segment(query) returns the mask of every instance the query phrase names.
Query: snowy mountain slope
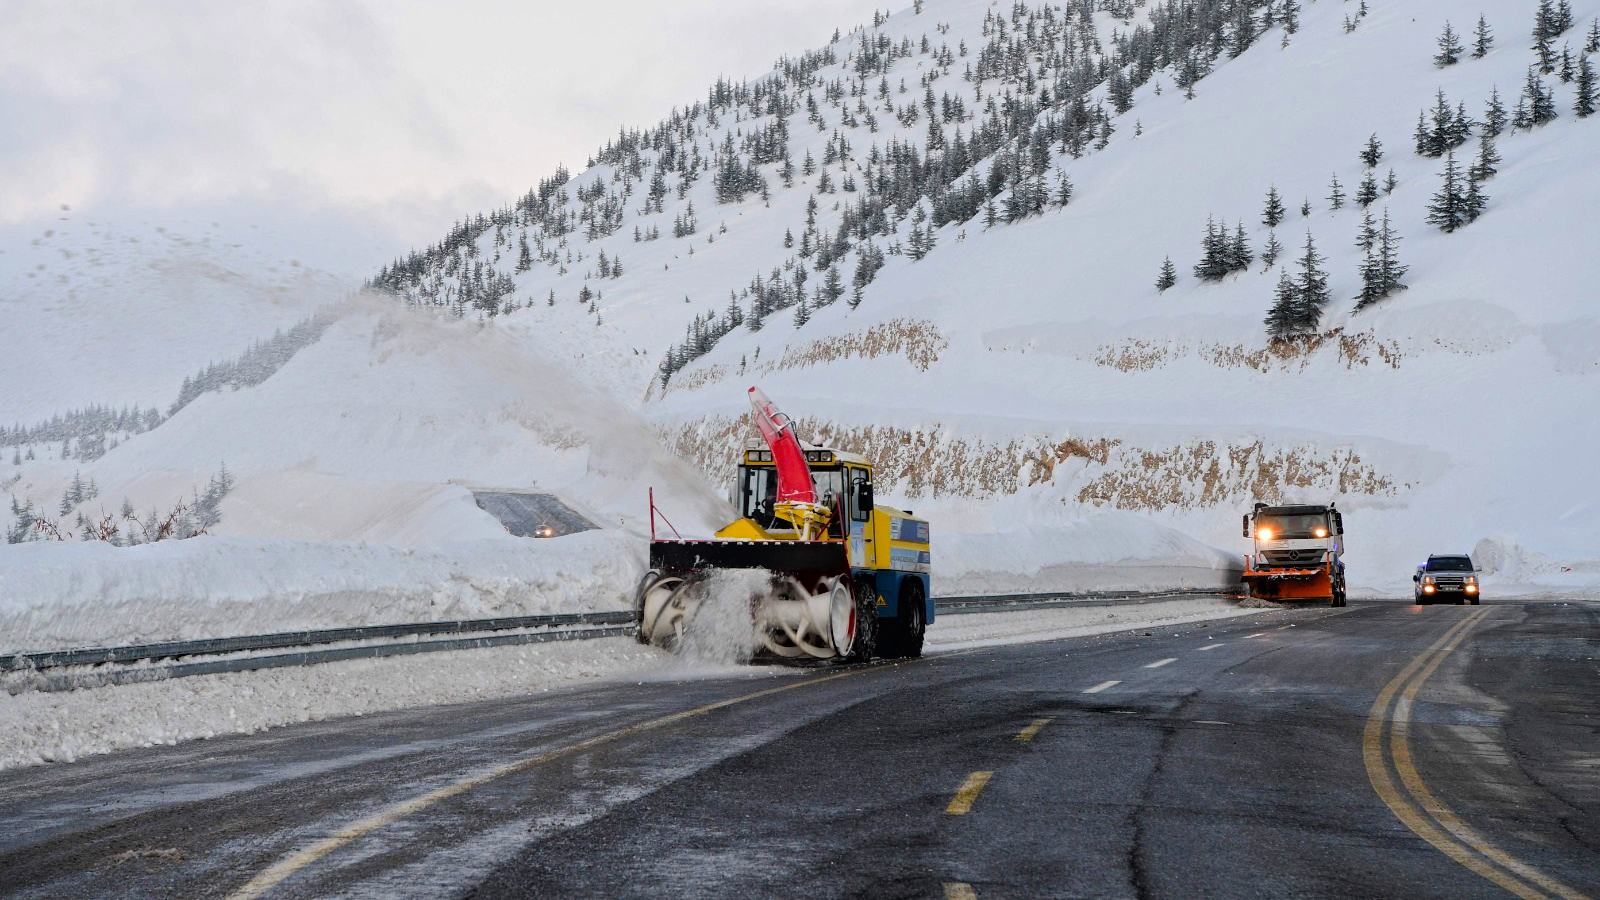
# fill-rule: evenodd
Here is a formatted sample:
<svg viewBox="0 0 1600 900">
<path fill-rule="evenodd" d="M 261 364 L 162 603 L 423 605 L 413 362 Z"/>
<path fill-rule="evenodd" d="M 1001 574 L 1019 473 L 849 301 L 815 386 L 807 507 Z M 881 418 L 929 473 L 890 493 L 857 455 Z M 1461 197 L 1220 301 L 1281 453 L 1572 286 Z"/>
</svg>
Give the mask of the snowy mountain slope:
<svg viewBox="0 0 1600 900">
<path fill-rule="evenodd" d="M 782 239 L 830 235 L 870 190 L 822 192 L 822 168 L 834 184 L 885 177 L 873 158 L 897 139 L 927 151 L 927 120 L 896 121 L 924 90 L 961 101 L 972 115 L 941 126 L 947 148 L 987 122 L 989 98 L 1012 104 L 1051 88 L 1083 89 L 1072 60 L 1095 60 L 1078 9 L 933 2 L 836 41 L 814 71 L 781 68 L 733 103 L 710 100 L 600 154 L 605 161 L 560 187 L 572 199 L 512 210 L 482 236 L 410 261 L 417 278 L 379 278 L 419 303 L 460 304 L 467 296 L 465 242 L 488 264 L 508 268 L 519 234 L 533 234 L 534 265 L 506 281 L 520 328 L 595 326 L 579 370 L 625 397 L 641 388 L 648 362 L 621 349 L 648 346 L 659 363 L 662 323 L 706 312 L 691 328 L 711 331 L 664 388 L 654 382 L 643 408 L 680 450 L 720 477 L 744 431 L 742 385 L 756 379 L 806 424 L 881 459 L 920 448 L 888 475 L 885 493 L 936 514 L 949 533 L 1062 525 L 1105 506 L 1149 514 L 1222 547 L 1238 547 L 1237 514 L 1253 500 L 1342 498 L 1354 530 L 1351 563 L 1360 585 L 1400 591 L 1414 556 L 1507 532 L 1558 555 L 1587 553 L 1595 490 L 1582 437 L 1598 401 L 1589 337 L 1599 328 L 1587 301 L 1600 268 L 1592 252 L 1600 188 L 1600 126 L 1572 117 L 1573 87 L 1546 75 L 1561 114 L 1552 124 L 1500 135 L 1501 172 L 1485 183 L 1489 212 L 1461 231 L 1446 235 L 1424 222 L 1444 163 L 1411 152 L 1416 117 L 1440 91 L 1479 120 L 1492 88 L 1512 108 L 1534 54 L 1524 48 L 1536 4 L 1507 1 L 1484 11 L 1497 39 L 1487 56 L 1437 68 L 1435 40 L 1447 18 L 1469 30 L 1459 7 L 1441 2 L 1371 3 L 1368 17 L 1337 3 L 1306 4 L 1292 37 L 1278 18 L 1235 58 L 1221 51 L 1190 99 L 1178 83 L 1185 61 L 1154 71 L 1123 114 L 1106 113 L 1115 133 L 1073 156 L 1068 139 L 1052 139 L 1038 179 L 1051 191 L 1063 172 L 1077 189 L 1068 206 L 985 228 L 984 215 L 939 226 L 924 260 L 906 256 L 920 221 L 960 186 L 1062 126 L 1048 106 L 1005 119 L 1020 134 L 931 194 L 891 196 L 886 232 L 851 231 L 839 257 L 846 285 L 869 240 L 888 255 L 856 307 L 818 304 L 796 331 L 799 296 L 814 304 L 827 270 Z M 1309 231 L 1326 262 L 1332 295 L 1317 340 L 1269 347 L 1262 325 L 1280 269 L 1263 267 L 1262 199 L 1271 185 L 1284 196 L 1290 215 L 1275 231 L 1289 271 Z M 1398 186 L 1371 207 L 1393 217 L 1410 288 L 1356 316 L 1359 206 L 1329 207 L 1330 175 L 1350 194 L 1366 173 L 1357 153 L 1374 133 L 1385 145 L 1375 178 L 1394 170 Z M 1257 261 L 1250 270 L 1207 285 L 1189 276 L 1208 218 L 1244 226 Z M 759 149 L 724 151 L 785 120 L 791 164 L 810 156 L 820 168 L 784 188 L 781 162 L 758 163 Z M 718 204 L 714 182 L 729 160 L 763 174 L 767 197 Z M 1128 22 L 1096 11 L 1092 30 L 1106 52 L 1158 8 L 1127 4 Z M 560 234 L 562 218 L 594 217 L 610 193 L 623 211 L 613 235 Z M 691 236 L 634 242 L 632 227 L 668 229 L 692 207 L 700 229 Z M 808 282 L 775 300 L 750 288 L 751 274 L 789 285 L 803 269 Z M 1556 41 L 1580 47 L 1597 11 L 1579 3 L 1576 23 Z M 660 211 L 641 211 L 653 166 L 668 174 Z M 1151 286 L 1163 257 L 1176 260 L 1184 277 L 1164 294 Z M 736 308 L 746 321 L 721 338 L 705 323 Z M 599 278 L 599 253 L 627 261 L 621 277 Z M 691 182 L 680 171 L 684 154 L 708 160 Z M 1111 87 L 1090 76 L 1089 106 L 1106 99 Z M 584 288 L 600 292 L 595 314 L 575 299 Z M 850 147 L 844 160 L 820 165 L 842 138 Z M 816 196 L 818 228 L 806 234 L 807 202 Z M 907 52 L 886 62 L 867 58 L 887 47 Z M 1241 4 L 1195 5 L 1230 17 Z M 966 49 L 940 66 L 941 47 Z M 1002 184 L 998 206 L 1018 193 Z"/>
<path fill-rule="evenodd" d="M 64 208 L 54 226 L 37 232 L 11 228 L 0 234 L 0 319 L 4 320 L 6 353 L 0 354 L 0 423 L 26 425 L 90 404 L 168 408 L 183 381 L 212 361 L 235 357 L 251 342 L 300 321 L 325 304 L 339 301 L 359 285 L 359 276 L 331 271 L 316 246 L 334 239 L 322 234 L 286 234 L 266 218 L 252 226 L 244 216 L 229 227 L 208 219 L 179 219 L 162 223 L 101 216 Z"/>
</svg>

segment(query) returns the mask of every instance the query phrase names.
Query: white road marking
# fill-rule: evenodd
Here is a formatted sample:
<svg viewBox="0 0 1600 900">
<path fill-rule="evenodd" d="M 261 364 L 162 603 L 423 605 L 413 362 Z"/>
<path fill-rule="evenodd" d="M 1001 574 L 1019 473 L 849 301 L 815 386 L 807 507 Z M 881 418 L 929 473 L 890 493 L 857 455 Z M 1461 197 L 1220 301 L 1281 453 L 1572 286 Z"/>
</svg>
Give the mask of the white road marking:
<svg viewBox="0 0 1600 900">
<path fill-rule="evenodd" d="M 1158 668 L 1177 661 L 1177 658 L 1167 658 L 1153 662 L 1144 666 L 1146 668 Z"/>
<path fill-rule="evenodd" d="M 1198 648 L 1202 651 L 1206 651 L 1216 649 L 1225 645 L 1225 643 L 1214 643 Z"/>
<path fill-rule="evenodd" d="M 1247 638 L 1257 638 L 1267 636 L 1267 632 L 1258 633 L 1244 636 Z"/>
<path fill-rule="evenodd" d="M 1092 687 L 1084 690 L 1083 693 L 1092 694 L 1098 693 L 1104 691 L 1121 683 L 1121 680 L 1109 680 Z"/>
</svg>

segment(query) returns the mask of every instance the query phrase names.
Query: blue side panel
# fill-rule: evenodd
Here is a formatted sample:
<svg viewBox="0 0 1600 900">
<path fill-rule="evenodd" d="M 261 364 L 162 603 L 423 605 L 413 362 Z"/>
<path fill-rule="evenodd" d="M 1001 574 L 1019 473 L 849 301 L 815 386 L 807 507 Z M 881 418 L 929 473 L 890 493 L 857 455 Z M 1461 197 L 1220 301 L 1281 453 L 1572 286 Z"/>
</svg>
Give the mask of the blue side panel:
<svg viewBox="0 0 1600 900">
<path fill-rule="evenodd" d="M 877 570 L 858 568 L 852 570 L 852 577 L 858 582 L 874 583 L 880 602 L 877 608 L 880 617 L 895 618 L 899 616 L 899 600 L 907 578 L 920 581 L 923 589 L 925 622 L 930 624 L 934 621 L 935 607 L 932 596 L 930 575 L 923 573 L 916 573 L 891 570 Z"/>
</svg>

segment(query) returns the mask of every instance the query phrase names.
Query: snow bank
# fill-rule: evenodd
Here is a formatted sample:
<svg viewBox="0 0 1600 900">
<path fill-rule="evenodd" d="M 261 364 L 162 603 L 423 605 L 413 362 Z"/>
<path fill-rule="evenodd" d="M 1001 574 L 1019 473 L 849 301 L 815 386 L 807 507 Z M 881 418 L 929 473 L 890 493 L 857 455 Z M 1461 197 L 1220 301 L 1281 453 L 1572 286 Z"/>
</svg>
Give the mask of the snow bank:
<svg viewBox="0 0 1600 900">
<path fill-rule="evenodd" d="M 1108 590 L 1154 591 L 1181 588 L 1220 588 L 1238 583 L 1243 558 L 1223 552 L 1142 517 L 1123 513 L 1101 513 L 1059 526 L 1037 526 L 996 533 L 936 533 L 934 586 L 936 595 L 966 595 L 1003 593 Z"/>
<path fill-rule="evenodd" d="M 683 679 L 714 677 L 792 677 L 808 670 L 778 666 L 753 668 L 726 664 L 722 658 L 678 659 L 625 637 L 334 663 L 314 667 L 227 674 L 59 693 L 28 693 L 0 698 L 0 769 L 72 760 L 97 753 L 263 730 L 270 727 L 428 705 L 509 697 L 599 681 Z M 1111 607 L 1067 608 L 941 617 L 928 629 L 928 653 L 978 646 L 1038 641 L 1257 613 L 1218 599 L 1185 599 Z"/>
<path fill-rule="evenodd" d="M 1523 547 L 1515 540 L 1506 536 L 1493 536 L 1479 541 L 1471 551 L 1471 557 L 1482 571 L 1485 595 L 1506 594 L 1593 591 L 1600 590 L 1600 558 L 1591 557 L 1561 560 Z"/>
<path fill-rule="evenodd" d="M 205 537 L 119 549 L 103 543 L 36 543 L 0 548 L 5 564 L 0 567 L 0 652 L 199 638 L 342 626 L 627 608 L 629 590 L 642 571 L 644 537 L 626 531 L 606 529 L 541 540 L 498 538 L 412 548 L 352 543 Z"/>
</svg>

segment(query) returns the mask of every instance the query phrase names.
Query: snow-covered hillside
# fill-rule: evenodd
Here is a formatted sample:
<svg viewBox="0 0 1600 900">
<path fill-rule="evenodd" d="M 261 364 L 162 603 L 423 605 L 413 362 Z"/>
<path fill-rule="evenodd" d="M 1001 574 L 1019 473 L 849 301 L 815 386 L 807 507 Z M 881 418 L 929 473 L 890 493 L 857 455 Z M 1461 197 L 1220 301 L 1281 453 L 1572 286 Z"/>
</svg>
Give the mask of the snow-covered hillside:
<svg viewBox="0 0 1600 900">
<path fill-rule="evenodd" d="M 507 309 L 523 328 L 594 328 L 579 369 L 625 397 L 645 392 L 643 410 L 681 451 L 721 480 L 744 436 L 742 386 L 757 380 L 819 438 L 862 450 L 885 464 L 887 493 L 934 516 L 943 535 L 1061 528 L 1107 507 L 1144 514 L 1221 547 L 1239 548 L 1238 514 L 1254 500 L 1340 500 L 1352 530 L 1351 576 L 1362 587 L 1400 591 L 1416 557 L 1498 536 L 1501 552 L 1516 555 L 1518 541 L 1568 560 L 1588 554 L 1600 481 L 1587 470 L 1588 434 L 1600 401 L 1592 295 L 1600 264 L 1593 252 L 1600 207 L 1600 123 L 1574 115 L 1578 84 L 1535 73 L 1559 113 L 1555 121 L 1498 135 L 1499 173 L 1481 183 L 1488 209 L 1480 219 L 1448 235 L 1426 221 L 1446 161 L 1414 153 L 1416 118 L 1442 95 L 1477 123 L 1459 153 L 1463 170 L 1476 158 L 1492 91 L 1512 116 L 1537 58 L 1529 47 L 1538 3 L 1502 1 L 1483 11 L 1493 41 L 1480 59 L 1471 52 L 1471 22 L 1454 3 L 1298 4 L 1264 3 L 1119 4 L 1040 6 L 933 1 L 895 14 L 750 83 L 716 86 L 704 101 L 643 132 L 624 132 L 587 172 L 541 190 L 385 272 L 381 280 L 420 304 Z M 1351 198 L 1369 172 L 1378 183 L 1395 180 L 1366 210 L 1393 220 L 1408 288 L 1356 315 L 1363 208 Z M 1282 270 L 1294 275 L 1309 233 L 1332 292 L 1314 336 L 1270 343 L 1263 324 Z M 1255 262 L 1213 284 L 1191 277 L 1209 220 L 1243 228 Z M 1577 4 L 1572 25 L 1550 41 L 1574 69 L 1595 26 L 1594 4 Z M 1455 65 L 1436 65 L 1437 38 L 1449 19 L 1470 45 Z M 662 323 L 690 318 L 688 341 L 662 355 Z M 1274 230 L 1261 223 L 1269 187 L 1285 198 L 1288 215 Z M 1183 276 L 1163 293 L 1153 283 L 1168 256 Z M 1375 168 L 1359 157 L 1373 134 L 1383 146 Z M 1275 267 L 1261 262 L 1269 238 L 1284 246 Z M 522 242 L 532 244 L 527 272 L 516 272 Z M 696 232 L 676 238 L 692 209 Z M 1347 197 L 1334 209 L 1332 179 Z"/>
<path fill-rule="evenodd" d="M 1504 130 L 1483 216 L 1450 234 L 1425 221 L 1446 161 L 1412 152 L 1417 116 L 1442 94 L 1476 121 L 1496 88 L 1509 116 L 1528 80 L 1536 1 L 1495 2 L 1483 11 L 1495 42 L 1480 59 L 1470 49 L 1473 21 L 1447 0 L 1290 2 L 1085 0 L 1058 5 L 926 0 L 788 59 L 758 80 L 721 82 L 650 129 L 623 129 L 585 171 L 550 175 L 502 210 L 468 214 L 453 232 L 375 275 L 383 300 L 345 300 L 323 283 L 204 291 L 217 314 L 197 317 L 194 297 L 163 294 L 126 321 L 98 301 L 92 327 L 68 328 L 75 280 L 100 278 L 88 247 L 60 255 L 63 272 L 28 280 L 26 328 L 6 330 L 5 420 L 28 424 L 82 402 L 168 404 L 185 376 L 323 308 L 325 331 L 262 381 L 202 394 L 150 432 L 124 433 L 105 455 L 2 451 L 0 487 L 64 518 L 172 505 L 227 467 L 235 481 L 209 534 L 280 561 L 228 595 L 332 596 L 296 565 L 301 542 L 338 542 L 369 569 L 397 546 L 440 556 L 423 581 L 444 598 L 500 547 L 519 571 L 588 586 L 577 557 L 557 547 L 529 550 L 473 504 L 467 486 L 550 490 L 606 529 L 587 540 L 642 562 L 648 486 L 680 528 L 704 532 L 728 514 L 717 498 L 748 431 L 744 387 L 758 382 L 811 436 L 877 459 L 880 496 L 933 520 L 937 591 L 1219 582 L 1243 547 L 1238 516 L 1253 500 L 1338 500 L 1350 531 L 1354 589 L 1402 593 L 1416 556 L 1472 549 L 1520 582 L 1560 586 L 1595 577 L 1589 536 L 1600 521 L 1600 482 L 1586 462 L 1600 397 L 1595 241 L 1600 197 L 1600 118 L 1574 115 L 1578 84 L 1561 81 L 1561 49 L 1575 70 L 1600 7 L 1585 0 L 1553 43 L 1556 71 L 1537 75 L 1559 115 L 1545 125 Z M 1408 287 L 1358 314 L 1363 151 L 1373 134 L 1383 143 L 1372 215 L 1390 214 Z M 40 622 L 75 571 L 104 571 L 98 548 L 0 548 L 33 593 L 1 592 L 11 624 Z M 1282 270 L 1293 276 L 1309 232 L 1332 292 L 1313 334 L 1270 342 L 1264 324 Z M 1253 262 L 1208 284 L 1192 276 L 1209 220 L 1242 231 Z M 595 602 L 620 603 L 634 568 L 609 562 Z M 1432 61 L 1446 19 L 1470 44 L 1457 64 Z M 105 587 L 100 601 L 138 605 L 161 586 Z M 1273 230 L 1261 222 L 1269 187 L 1283 196 L 1288 216 Z M 200 537 L 183 564 L 199 574 L 219 565 Z M 198 264 L 245 250 L 189 241 Z M 392 608 L 398 617 L 428 609 L 429 586 Z M 61 504 L 76 478 L 92 480 L 97 498 Z M 1456 151 L 1463 169 L 1477 158 L 1482 122 Z M 504 609 L 503 583 L 488 579 L 484 608 Z M 1154 282 L 1169 257 L 1180 279 L 1164 292 Z M 1262 263 L 1270 237 L 1284 247 L 1274 267 Z M 1349 196 L 1333 209 L 1331 179 Z"/>
</svg>

